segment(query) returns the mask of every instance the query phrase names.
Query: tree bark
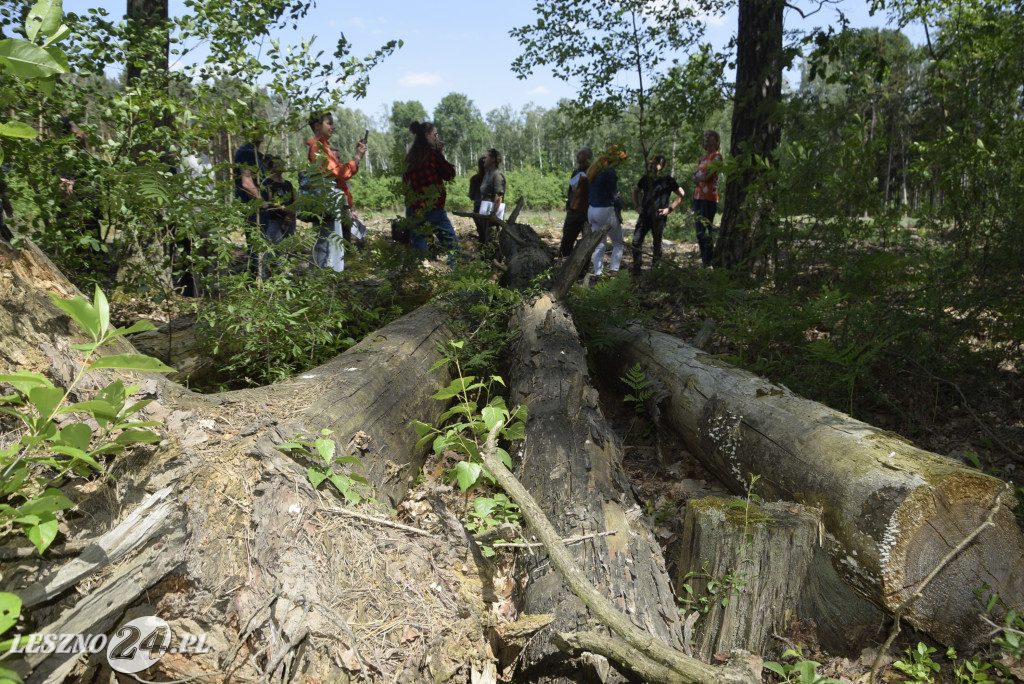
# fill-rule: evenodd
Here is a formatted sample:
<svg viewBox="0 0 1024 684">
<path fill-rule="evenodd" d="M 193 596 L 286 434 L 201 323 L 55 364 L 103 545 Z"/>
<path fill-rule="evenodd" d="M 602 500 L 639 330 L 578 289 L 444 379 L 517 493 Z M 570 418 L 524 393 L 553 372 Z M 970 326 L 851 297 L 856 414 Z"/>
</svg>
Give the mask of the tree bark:
<svg viewBox="0 0 1024 684">
<path fill-rule="evenodd" d="M 783 20 L 784 0 L 739 0 L 738 7 L 736 82 L 730 149 L 736 171 L 727 175 L 720 235 L 715 252 L 715 262 L 729 268 L 743 267 L 753 255 L 755 244 L 770 228 L 770 222 L 774 209 L 772 170 L 778 164 L 774 154 L 780 140 L 781 128 L 777 110 L 782 94 L 783 46 Z"/>
<path fill-rule="evenodd" d="M 780 653 L 786 644 L 772 637 L 786 633 L 796 615 L 803 621 L 813 621 L 820 645 L 833 655 L 859 654 L 864 644 L 879 640 L 883 614 L 840 581 L 829 563 L 819 563 L 821 511 L 787 502 L 760 504 L 742 499 L 711 497 L 687 501 L 676 581 L 678 593 L 692 601 L 687 612 L 701 616 L 694 632 L 695 647 L 701 658 L 709 661 L 714 655 L 742 648 L 764 656 Z M 837 618 L 845 625 L 842 633 L 837 633 L 832 627 Z"/>
<path fill-rule="evenodd" d="M 756 492 L 768 500 L 787 500 L 821 508 L 833 565 L 847 584 L 890 614 L 903 604 L 940 560 L 981 524 L 1005 486 L 1002 482 L 950 459 L 916 448 L 902 438 L 863 423 L 722 362 L 666 334 L 634 329 L 614 333 L 619 353 L 608 362 L 617 374 L 637 363 L 670 392 L 661 413 L 694 454 L 737 494 L 745 490 L 749 473 L 760 475 Z M 985 641 L 987 629 L 978 616 L 982 609 L 973 592 L 980 587 L 999 594 L 1006 609 L 1024 609 L 1024 539 L 1006 497 L 996 511 L 995 524 L 952 560 L 903 615 L 904 620 L 946 644 L 967 648 Z"/>
<path fill-rule="evenodd" d="M 23 592 L 30 600 L 19 626 L 21 633 L 76 631 L 96 634 L 116 626 L 122 614 L 159 614 L 176 634 L 204 634 L 211 649 L 207 654 L 167 654 L 142 676 L 167 675 L 174 679 L 202 674 L 234 672 L 238 678 L 278 680 L 284 667 L 324 681 L 350 681 L 367 674 L 406 681 L 472 668 L 483 671 L 491 659 L 485 639 L 480 581 L 465 551 L 442 539 L 389 528 L 388 513 L 362 509 L 381 519 L 340 517 L 328 483 L 315 492 L 305 472 L 318 459 L 286 456 L 275 445 L 300 433 L 314 438 L 322 428 L 332 429 L 341 454 L 356 448 L 379 499 L 398 501 L 419 467 L 410 420 L 435 421 L 444 405 L 428 397 L 449 382 L 445 373 L 427 371 L 439 357 L 435 344 L 448 337 L 442 313 L 426 307 L 378 331 L 330 363 L 278 385 L 213 396 L 196 395 L 158 376 L 124 374 L 127 382 L 141 385 L 136 397 L 154 400 L 138 415 L 165 424 L 160 447 L 137 449 L 105 464 L 113 477 L 97 480 L 65 479 L 64 490 L 77 504 L 55 546 L 86 548 L 74 559 L 14 553 L 0 568 L 5 591 Z M 30 242 L 19 253 L 0 242 L 0 373 L 32 369 L 65 386 L 76 373 L 82 358 L 69 345 L 85 341 L 85 336 L 48 298 L 47 291 L 69 298 L 77 292 Z M 34 681 L 61 677 L 88 678 L 106 666 L 105 655 L 35 654 L 15 664 Z M 91 371 L 73 399 L 85 399 L 112 379 L 111 371 Z M 104 535 L 137 508 L 147 512 L 129 532 Z M 113 574 L 102 574 L 105 556 L 133 553 Z M 137 506 L 159 490 L 159 517 Z M 107 353 L 133 352 L 131 345 L 121 339 Z"/>
<path fill-rule="evenodd" d="M 544 296 L 518 312 L 512 324 L 522 330 L 512 369 L 510 386 L 512 402 L 528 406 L 527 437 L 517 463 L 518 476 L 562 537 L 593 533 L 614 532 L 571 547 L 571 553 L 590 581 L 624 613 L 635 626 L 677 649 L 682 649 L 681 628 L 660 549 L 644 522 L 621 467 L 622 449 L 597 406 L 597 393 L 589 384 L 585 354 L 566 308 Z M 590 631 L 593 616 L 568 587 L 544 554 L 526 560 L 527 579 L 521 609 L 525 613 L 552 613 L 555 617 L 549 629 L 559 632 Z M 546 638 L 534 638 L 523 652 L 523 678 L 542 678 L 547 681 L 578 681 L 584 674 Z"/>
</svg>

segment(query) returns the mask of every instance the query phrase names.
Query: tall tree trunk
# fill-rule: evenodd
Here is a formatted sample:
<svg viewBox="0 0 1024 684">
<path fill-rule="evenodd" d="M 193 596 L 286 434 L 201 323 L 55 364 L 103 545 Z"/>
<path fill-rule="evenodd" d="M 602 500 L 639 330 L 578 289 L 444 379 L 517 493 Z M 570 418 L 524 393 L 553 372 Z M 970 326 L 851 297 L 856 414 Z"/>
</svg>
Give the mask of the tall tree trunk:
<svg viewBox="0 0 1024 684">
<path fill-rule="evenodd" d="M 774 154 L 780 139 L 780 125 L 777 110 L 781 95 L 783 61 L 783 18 L 784 0 L 739 0 L 735 101 L 733 111 L 730 155 L 734 158 L 736 171 L 727 176 L 720 236 L 716 247 L 715 262 L 729 268 L 746 266 L 754 253 L 755 244 L 770 230 L 774 204 L 771 171 L 777 164 Z"/>
<path fill-rule="evenodd" d="M 169 69 L 169 35 L 166 27 L 169 17 L 168 0 L 127 0 L 127 8 L 126 17 L 129 23 L 131 46 L 132 50 L 126 68 L 126 76 L 129 88 L 137 83 L 143 72 L 142 62 L 148 63 L 157 74 L 162 73 L 164 82 Z"/>
</svg>

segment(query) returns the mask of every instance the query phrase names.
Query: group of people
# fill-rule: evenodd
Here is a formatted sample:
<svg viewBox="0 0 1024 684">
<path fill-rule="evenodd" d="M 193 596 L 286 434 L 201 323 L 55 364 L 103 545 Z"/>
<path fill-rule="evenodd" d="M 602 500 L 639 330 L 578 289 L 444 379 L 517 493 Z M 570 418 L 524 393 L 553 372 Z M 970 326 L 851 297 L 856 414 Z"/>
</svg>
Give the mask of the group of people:
<svg viewBox="0 0 1024 684">
<path fill-rule="evenodd" d="M 608 228 L 607 237 L 611 239 L 612 247 L 608 270 L 611 278 L 618 274 L 624 252 L 621 211 L 621 196 L 616 168 L 627 156 L 620 147 L 613 145 L 595 160 L 590 147 L 581 148 L 576 155 L 577 166 L 572 173 L 569 181 L 560 251 L 563 257 L 569 257 L 578 238 L 588 225 L 593 232 Z M 660 261 L 662 253 L 662 238 L 668 215 L 675 211 L 686 199 L 686 192 L 672 176 L 664 174 L 666 159 L 663 155 L 655 155 L 649 160 L 647 173 L 639 179 L 631 193 L 638 217 L 632 240 L 632 273 L 640 274 L 642 266 L 642 247 L 648 233 L 652 234 L 654 262 Z M 713 256 L 714 218 L 717 212 L 719 164 L 722 160 L 719 134 L 712 130 L 706 130 L 702 142 L 705 154 L 699 158 L 694 177 L 693 210 L 697 238 L 702 264 L 709 267 Z M 594 276 L 601 276 L 604 270 L 606 240 L 602 239 L 594 250 L 591 261 Z"/>
<path fill-rule="evenodd" d="M 342 163 L 339 151 L 329 144 L 335 126 L 330 112 L 315 112 L 308 121 L 314 137 L 306 141 L 312 172 L 300 175 L 300 208 L 312 197 L 316 199 L 314 208 L 307 205 L 302 215 L 317 227 L 317 239 L 313 252 L 315 265 L 340 271 L 344 268 L 344 244 L 358 244 L 366 234 L 356 211 L 348 182 L 357 172 L 368 147 L 365 139 L 358 142 L 352 160 Z M 455 178 L 456 168 L 445 157 L 435 124 L 415 121 L 408 127 L 414 138 L 407 152 L 402 179 L 406 189 L 405 203 L 412 247 L 426 253 L 428 236 L 434 235 L 452 263 L 458 251 L 458 238 L 446 210 L 446 183 Z M 592 232 L 606 229 L 612 244 L 608 273 L 613 277 L 619 272 L 625 249 L 621 213 L 622 204 L 616 168 L 628 155 L 615 144 L 595 159 L 589 147 L 580 148 L 576 156 L 577 166 L 569 180 L 560 253 L 567 258 L 587 225 Z M 296 189 L 281 177 L 285 166 L 280 158 L 259 153 L 259 136 L 235 153 L 236 195 L 243 203 L 259 201 L 258 209 L 247 212 L 248 220 L 269 244 L 276 244 L 295 231 Z M 686 191 L 672 176 L 665 174 L 666 157 L 655 154 L 631 192 L 638 217 L 631 244 L 633 273 L 640 274 L 646 235 L 652 234 L 654 262 L 662 257 L 662 238 L 667 219 L 686 199 Z M 695 170 L 692 206 L 702 265 L 710 266 L 713 255 L 714 219 L 717 212 L 720 134 L 712 130 L 706 130 L 702 142 L 704 150 Z M 478 171 L 470 180 L 470 194 L 476 214 L 504 219 L 506 182 L 500 152 L 492 147 L 478 160 Z M 267 254 L 250 244 L 250 270 L 268 276 Z M 593 276 L 603 275 L 607 240 L 601 239 L 591 257 Z M 482 245 L 489 244 L 492 234 L 491 220 L 478 217 L 475 228 Z"/>
<path fill-rule="evenodd" d="M 256 232 L 265 243 L 276 245 L 295 232 L 295 223 L 301 209 L 302 218 L 310 221 L 318 232 L 313 251 L 313 261 L 318 267 L 344 271 L 344 243 L 359 244 L 365 233 L 354 207 L 352 193 L 347 183 L 357 172 L 367 148 L 366 140 L 358 141 L 353 159 L 342 164 L 339 150 L 329 144 L 334 131 L 333 114 L 320 111 L 313 113 L 308 121 L 313 137 L 306 141 L 307 157 L 312 168 L 299 174 L 299 194 L 291 182 L 283 179 L 284 160 L 277 156 L 262 153 L 259 149 L 264 137 L 257 131 L 234 153 L 233 164 L 235 171 L 235 197 L 248 208 L 245 215 L 254 235 L 247 237 L 249 271 L 266 279 L 270 271 L 270 252 L 254 242 Z"/>
</svg>

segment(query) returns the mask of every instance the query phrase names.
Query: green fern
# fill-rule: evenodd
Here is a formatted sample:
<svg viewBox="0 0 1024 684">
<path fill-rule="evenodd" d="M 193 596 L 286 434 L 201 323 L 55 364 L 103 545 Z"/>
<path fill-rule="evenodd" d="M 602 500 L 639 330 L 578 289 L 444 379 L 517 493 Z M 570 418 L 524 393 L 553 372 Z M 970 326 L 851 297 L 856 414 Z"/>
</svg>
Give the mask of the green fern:
<svg viewBox="0 0 1024 684">
<path fill-rule="evenodd" d="M 645 373 L 639 363 L 629 369 L 626 375 L 620 378 L 629 388 L 632 391 L 623 398 L 625 402 L 633 404 L 634 410 L 637 415 L 643 414 L 647 409 L 646 402 L 654 393 L 653 385 L 647 378 Z"/>
</svg>

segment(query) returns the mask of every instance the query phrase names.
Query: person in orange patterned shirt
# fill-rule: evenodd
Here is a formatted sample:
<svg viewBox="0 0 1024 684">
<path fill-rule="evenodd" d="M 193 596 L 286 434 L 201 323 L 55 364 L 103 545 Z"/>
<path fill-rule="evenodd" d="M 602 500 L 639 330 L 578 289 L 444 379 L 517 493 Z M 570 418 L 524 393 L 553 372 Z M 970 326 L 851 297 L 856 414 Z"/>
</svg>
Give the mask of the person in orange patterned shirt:
<svg viewBox="0 0 1024 684">
<path fill-rule="evenodd" d="M 720 136 L 715 130 L 705 130 L 702 144 L 706 154 L 699 159 L 694 177 L 695 187 L 693 205 L 697 239 L 703 266 L 711 265 L 714 249 L 714 219 L 717 212 L 719 196 L 718 191 L 718 170 L 723 158 L 719 150 L 720 144 Z"/>
</svg>

